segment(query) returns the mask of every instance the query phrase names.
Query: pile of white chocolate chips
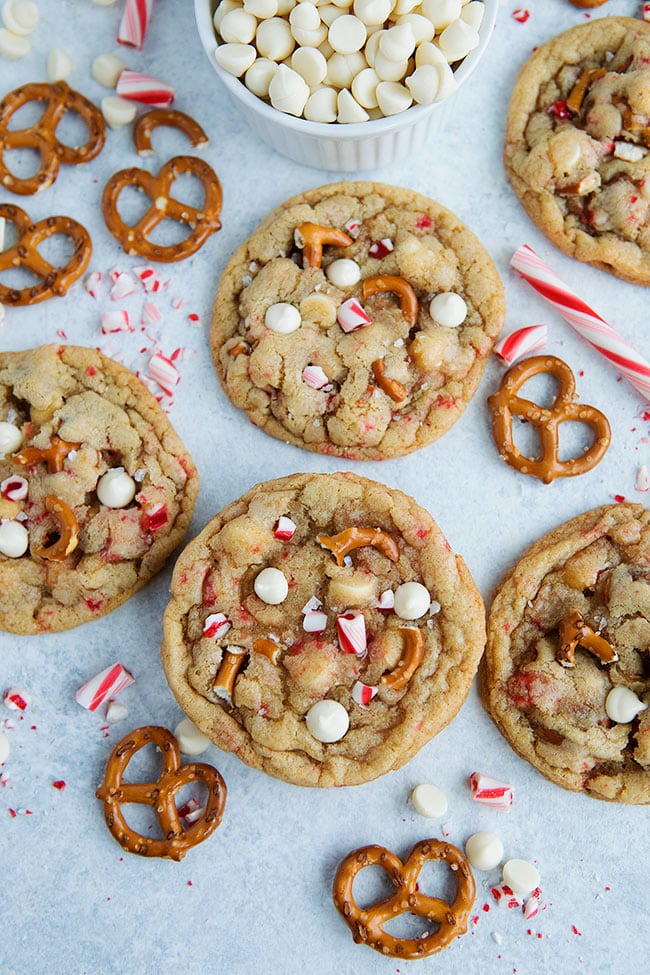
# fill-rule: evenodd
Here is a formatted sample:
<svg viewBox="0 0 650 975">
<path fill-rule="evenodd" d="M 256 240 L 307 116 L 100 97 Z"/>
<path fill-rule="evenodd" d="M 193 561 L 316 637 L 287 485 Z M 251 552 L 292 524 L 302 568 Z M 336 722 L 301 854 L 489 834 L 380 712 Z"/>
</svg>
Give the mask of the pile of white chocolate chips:
<svg viewBox="0 0 650 975">
<path fill-rule="evenodd" d="M 484 14 L 483 0 L 300 0 L 220 0 L 213 17 L 219 43 L 214 56 L 220 67 L 242 80 L 251 92 L 280 111 L 315 122 L 356 123 L 397 114 L 417 103 L 426 105 L 446 98 L 456 87 L 453 68 L 479 45 L 479 30 Z"/>
</svg>

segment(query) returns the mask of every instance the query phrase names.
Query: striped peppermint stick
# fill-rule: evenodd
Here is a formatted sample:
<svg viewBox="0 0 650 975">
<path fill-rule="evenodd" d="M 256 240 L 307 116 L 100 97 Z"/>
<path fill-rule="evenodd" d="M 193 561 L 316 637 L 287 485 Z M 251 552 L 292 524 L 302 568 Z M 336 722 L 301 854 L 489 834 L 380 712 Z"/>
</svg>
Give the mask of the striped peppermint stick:
<svg viewBox="0 0 650 975">
<path fill-rule="evenodd" d="M 119 96 L 128 100 L 140 102 L 155 107 L 165 108 L 172 104 L 175 96 L 174 89 L 163 81 L 148 75 L 126 68 L 121 72 L 116 85 L 116 92 Z"/>
<path fill-rule="evenodd" d="M 154 0 L 127 0 L 120 24 L 117 37 L 119 43 L 141 49 L 143 45 L 147 28 L 153 5 Z"/>
<path fill-rule="evenodd" d="M 578 333 L 617 368 L 624 376 L 646 399 L 650 400 L 650 364 L 600 316 L 587 305 L 548 267 L 528 245 L 522 245 L 511 258 L 511 265 L 539 294 L 547 300 Z"/>
</svg>

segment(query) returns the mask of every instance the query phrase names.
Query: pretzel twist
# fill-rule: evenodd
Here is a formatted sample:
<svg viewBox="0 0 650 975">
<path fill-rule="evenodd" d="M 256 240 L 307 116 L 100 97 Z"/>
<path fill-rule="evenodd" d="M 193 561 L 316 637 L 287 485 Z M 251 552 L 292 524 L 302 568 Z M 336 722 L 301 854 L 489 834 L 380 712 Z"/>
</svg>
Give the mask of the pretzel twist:
<svg viewBox="0 0 650 975">
<path fill-rule="evenodd" d="M 555 356 L 535 356 L 522 361 L 506 372 L 499 389 L 487 399 L 492 412 L 492 426 L 494 438 L 500 454 L 509 465 L 522 472 L 538 478 L 548 484 L 557 477 L 575 476 L 591 470 L 605 455 L 611 440 L 611 428 L 605 415 L 592 406 L 580 404 L 576 401 L 575 377 L 567 364 Z M 559 460 L 559 426 L 566 421 L 582 422 L 592 427 L 595 433 L 594 443 L 581 456 L 563 461 Z M 529 378 L 546 372 L 556 377 L 560 387 L 551 408 L 545 408 L 534 402 L 521 398 L 516 393 Z M 512 422 L 514 416 L 523 417 L 535 425 L 540 434 L 541 458 L 528 458 L 514 444 Z"/>
<path fill-rule="evenodd" d="M 606 639 L 598 634 L 584 622 L 582 615 L 578 611 L 573 611 L 559 623 L 559 638 L 556 659 L 564 668 L 575 668 L 575 649 L 580 646 L 589 651 L 600 660 L 601 664 L 609 664 L 618 661 L 618 653 Z"/>
<path fill-rule="evenodd" d="M 14 289 L 0 284 L 0 304 L 18 306 L 34 304 L 55 296 L 63 296 L 74 282 L 81 276 L 88 265 L 92 251 L 91 239 L 85 228 L 71 218 L 64 216 L 50 216 L 34 224 L 27 212 L 12 204 L 0 204 L 0 217 L 14 224 L 18 233 L 18 240 L 10 247 L 0 253 L 0 273 L 5 270 L 22 267 L 42 279 L 40 283 L 20 289 Z M 55 234 L 62 234 L 70 238 L 74 246 L 73 253 L 65 266 L 55 268 L 38 252 L 38 247 L 42 242 Z"/>
<path fill-rule="evenodd" d="M 24 447 L 20 452 L 12 455 L 12 461 L 22 466 L 29 466 L 41 462 L 47 463 L 49 473 L 56 473 L 63 470 L 64 460 L 71 451 L 76 450 L 80 447 L 80 443 L 67 442 L 54 435 L 46 448 L 31 446 Z"/>
<path fill-rule="evenodd" d="M 105 821 L 111 833 L 125 850 L 143 856 L 154 856 L 180 861 L 191 847 L 208 838 L 221 822 L 226 800 L 226 785 L 218 770 L 204 763 L 191 763 L 181 766 L 179 745 L 173 735 L 165 727 L 147 726 L 135 730 L 120 741 L 113 749 L 107 762 L 103 781 L 96 791 L 96 797 L 103 801 Z M 162 755 L 162 773 L 155 782 L 139 783 L 123 783 L 123 776 L 130 760 L 139 750 L 151 743 L 157 745 Z M 203 783 L 208 792 L 207 804 L 202 816 L 186 828 L 181 823 L 175 800 L 176 793 L 187 784 L 196 781 Z M 145 836 L 134 831 L 126 823 L 121 807 L 121 803 L 136 803 L 153 806 L 164 837 L 159 839 Z"/>
<path fill-rule="evenodd" d="M 364 301 L 375 294 L 389 292 L 397 296 L 402 314 L 410 328 L 417 324 L 419 308 L 418 300 L 415 292 L 411 285 L 404 279 L 395 275 L 378 275 L 363 280 L 362 293 Z"/>
<path fill-rule="evenodd" d="M 176 156 L 164 164 L 157 175 L 135 167 L 117 172 L 110 178 L 103 191 L 102 206 L 106 226 L 127 254 L 137 254 L 151 261 L 172 262 L 182 260 L 194 254 L 221 225 L 219 218 L 222 202 L 221 184 L 214 170 L 200 158 L 189 156 Z M 151 201 L 151 205 L 134 227 L 126 224 L 118 212 L 118 201 L 121 193 L 128 186 L 134 186 L 144 191 Z M 172 183 L 185 172 L 195 176 L 203 185 L 205 199 L 200 209 L 174 199 L 170 194 Z M 157 245 L 147 238 L 165 218 L 189 225 L 191 232 L 183 241 L 172 245 Z"/>
<path fill-rule="evenodd" d="M 302 239 L 303 259 L 303 264 L 309 267 L 320 268 L 322 263 L 322 250 L 325 245 L 340 247 L 346 247 L 353 243 L 352 238 L 344 232 L 336 228 L 322 226 L 306 221 L 297 228 L 298 233 Z"/>
<path fill-rule="evenodd" d="M 105 141 L 105 123 L 101 112 L 95 105 L 78 92 L 72 89 L 62 80 L 53 84 L 35 83 L 27 84 L 8 93 L 0 103 L 0 181 L 7 190 L 20 195 L 32 195 L 51 185 L 56 179 L 61 164 L 75 165 L 90 162 L 101 152 Z M 88 128 L 88 141 L 80 147 L 69 147 L 56 138 L 56 129 L 66 111 L 76 112 L 82 119 Z M 37 172 L 27 177 L 16 176 L 7 167 L 4 161 L 5 150 L 33 149 L 40 154 L 40 165 Z M 46 102 L 45 110 L 36 124 L 26 129 L 8 129 L 11 118 L 22 107 L 32 101 Z"/>
<path fill-rule="evenodd" d="M 397 561 L 399 557 L 399 549 L 397 543 L 392 535 L 377 528 L 365 528 L 353 526 L 333 536 L 316 536 L 316 540 L 320 546 L 331 552 L 335 557 L 338 566 L 343 566 L 343 560 L 347 554 L 357 548 L 368 546 L 376 548 L 384 555 L 392 561 Z"/>
<path fill-rule="evenodd" d="M 404 863 L 390 851 L 378 845 L 372 845 L 353 851 L 339 865 L 333 881 L 333 897 L 335 905 L 352 931 L 355 943 L 363 943 L 385 955 L 405 959 L 415 959 L 429 956 L 442 950 L 455 938 L 466 932 L 469 915 L 476 893 L 474 880 L 467 860 L 459 850 L 450 844 L 434 839 L 422 840 L 415 845 Z M 360 908 L 355 901 L 352 888 L 357 874 L 366 867 L 376 865 L 383 866 L 395 887 L 395 892 L 381 901 L 366 908 Z M 451 904 L 418 891 L 418 876 L 427 861 L 442 861 L 448 863 L 456 880 L 456 894 Z M 383 926 L 392 919 L 408 911 L 438 925 L 437 931 L 412 939 L 392 937 L 383 930 Z"/>
<path fill-rule="evenodd" d="M 208 137 L 200 125 L 192 118 L 182 111 L 158 108 L 141 115 L 135 122 L 133 133 L 133 139 L 138 155 L 143 157 L 153 155 L 154 152 L 151 141 L 152 132 L 159 127 L 169 127 L 177 129 L 185 134 L 190 141 L 193 148 L 199 148 L 208 144 Z"/>
</svg>

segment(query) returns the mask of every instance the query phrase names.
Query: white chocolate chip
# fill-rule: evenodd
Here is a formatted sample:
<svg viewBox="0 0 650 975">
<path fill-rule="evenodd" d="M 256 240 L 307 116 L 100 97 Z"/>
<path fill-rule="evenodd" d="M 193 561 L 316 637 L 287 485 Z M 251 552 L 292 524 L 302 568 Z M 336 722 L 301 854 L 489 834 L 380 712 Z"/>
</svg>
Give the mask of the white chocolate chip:
<svg viewBox="0 0 650 975">
<path fill-rule="evenodd" d="M 422 0 L 422 13 L 431 20 L 438 33 L 460 17 L 462 5 L 461 0 Z"/>
<path fill-rule="evenodd" d="M 614 145 L 614 150 L 613 155 L 620 160 L 631 162 L 637 162 L 644 158 L 646 151 L 640 146 L 622 141 L 617 141 Z"/>
<path fill-rule="evenodd" d="M 378 30 L 369 37 L 364 51 L 364 55 L 368 65 L 374 68 L 375 59 L 379 49 L 379 44 L 384 31 Z"/>
<path fill-rule="evenodd" d="M 611 720 L 617 723 L 630 723 L 641 712 L 647 709 L 647 704 L 640 700 L 636 694 L 631 690 L 623 686 L 616 686 L 608 694 L 605 703 L 605 709 L 608 716 Z"/>
<path fill-rule="evenodd" d="M 219 33 L 221 24 L 226 14 L 231 11 L 236 9 L 240 9 L 240 3 L 235 0 L 221 0 L 216 9 L 213 18 L 213 23 L 215 28 Z"/>
<path fill-rule="evenodd" d="M 444 292 L 435 296 L 430 303 L 430 313 L 433 320 L 440 325 L 449 328 L 458 328 L 465 320 L 467 316 L 467 305 L 463 298 L 455 292 Z"/>
<path fill-rule="evenodd" d="M 327 266 L 325 272 L 329 281 L 337 287 L 342 288 L 352 287 L 360 281 L 361 277 L 361 270 L 358 264 L 353 259 L 341 258 L 335 260 Z"/>
<path fill-rule="evenodd" d="M 356 75 L 352 82 L 352 93 L 358 103 L 367 109 L 376 108 L 378 104 L 376 94 L 376 88 L 380 81 L 378 76 L 373 68 L 367 67 Z"/>
<path fill-rule="evenodd" d="M 370 117 L 363 107 L 358 104 L 350 92 L 346 88 L 339 91 L 337 98 L 337 121 L 344 124 L 351 123 L 357 123 L 367 121 Z"/>
<path fill-rule="evenodd" d="M 38 25 L 40 17 L 38 5 L 30 0 L 6 0 L 2 8 L 2 19 L 5 27 L 15 35 L 25 36 L 33 32 Z"/>
<path fill-rule="evenodd" d="M 253 45 L 231 44 L 226 43 L 218 46 L 215 51 L 214 56 L 217 63 L 226 71 L 236 77 L 241 77 L 248 69 L 256 58 L 256 49 Z"/>
<path fill-rule="evenodd" d="M 3 457 L 18 450 L 24 440 L 20 429 L 13 424 L 6 421 L 0 421 L 0 457 Z"/>
<path fill-rule="evenodd" d="M 309 47 L 320 48 L 323 43 L 326 42 L 327 34 L 327 27 L 322 25 L 315 30 L 305 30 L 298 28 L 292 28 L 292 34 L 299 45 L 303 47 Z M 328 56 L 323 50 L 324 56 Z"/>
<path fill-rule="evenodd" d="M 337 52 L 345 54 L 350 54 L 361 50 L 366 41 L 367 35 L 366 26 L 356 17 L 352 15 L 345 15 L 336 19 L 329 28 L 328 40 L 333 49 Z"/>
<path fill-rule="evenodd" d="M 273 17 L 260 23 L 257 28 L 256 41 L 257 50 L 260 55 L 279 62 L 290 56 L 295 46 L 295 41 L 288 23 L 280 17 Z"/>
<path fill-rule="evenodd" d="M 10 753 L 10 749 L 9 740 L 4 731 L 0 731 L 0 765 L 5 763 Z"/>
<path fill-rule="evenodd" d="M 359 52 L 355 52 L 351 54 L 344 54 L 336 52 L 328 59 L 326 80 L 327 84 L 339 89 L 350 88 L 354 77 L 367 66 L 364 56 Z"/>
<path fill-rule="evenodd" d="M 408 71 L 408 60 L 396 61 L 389 59 L 379 50 L 376 53 L 373 66 L 376 73 L 382 82 L 389 82 L 394 83 L 399 81 L 404 78 Z"/>
<path fill-rule="evenodd" d="M 481 28 L 485 11 L 484 3 L 479 0 L 473 0 L 471 2 L 464 4 L 461 13 L 462 19 L 472 26 L 477 31 Z"/>
<path fill-rule="evenodd" d="M 96 492 L 99 502 L 107 507 L 116 509 L 126 507 L 133 499 L 136 492 L 136 483 L 122 467 L 118 467 L 109 470 L 99 478 L 96 488 Z"/>
<path fill-rule="evenodd" d="M 17 60 L 23 58 L 30 52 L 31 46 L 29 40 L 25 37 L 13 33 L 5 28 L 0 28 L 0 55 L 8 60 Z"/>
<path fill-rule="evenodd" d="M 472 867 L 477 870 L 484 871 L 492 870 L 501 862 L 503 855 L 503 844 L 498 836 L 490 832 L 480 831 L 469 837 L 465 845 L 465 853 Z"/>
<path fill-rule="evenodd" d="M 395 82 L 389 81 L 382 81 L 377 87 L 376 91 L 378 103 L 381 110 L 385 116 L 389 116 L 394 115 L 406 110 L 411 106 L 413 99 L 407 88 Z"/>
<path fill-rule="evenodd" d="M 337 93 L 336 89 L 328 87 L 323 87 L 314 92 L 308 99 L 303 112 L 305 119 L 316 122 L 326 123 L 335 122 L 337 115 Z"/>
<path fill-rule="evenodd" d="M 415 54 L 415 60 L 416 68 L 424 64 L 429 64 L 433 65 L 440 64 L 448 68 L 448 63 L 439 48 L 434 44 L 430 42 L 424 42 L 417 47 Z"/>
<path fill-rule="evenodd" d="M 296 4 L 298 0 L 278 0 L 278 10 L 277 12 L 279 16 L 287 16 Z"/>
<path fill-rule="evenodd" d="M 291 68 L 298 73 L 312 89 L 319 85 L 324 81 L 327 71 L 327 61 L 321 52 L 316 47 L 301 47 L 294 51 L 291 57 Z"/>
<path fill-rule="evenodd" d="M 114 88 L 121 73 L 126 66 L 122 60 L 117 55 L 111 54 L 101 54 L 94 58 L 91 67 L 91 73 L 93 78 L 101 85 L 108 88 Z"/>
<path fill-rule="evenodd" d="M 480 41 L 478 31 L 465 21 L 459 18 L 443 30 L 438 39 L 439 46 L 449 62 L 453 63 L 460 60 L 477 47 Z"/>
<path fill-rule="evenodd" d="M 328 27 L 338 18 L 345 15 L 345 11 L 332 3 L 328 3 L 318 7 L 318 13 L 323 24 Z"/>
<path fill-rule="evenodd" d="M 118 0 L 92 0 L 93 5 L 101 7 L 108 7 L 114 5 Z"/>
<path fill-rule="evenodd" d="M 211 743 L 209 738 L 203 734 L 189 718 L 185 718 L 179 722 L 174 730 L 174 736 L 177 740 L 180 749 L 182 753 L 188 756 L 195 756 L 204 753 Z"/>
<path fill-rule="evenodd" d="M 296 5 L 291 11 L 289 15 L 289 21 L 292 31 L 295 28 L 299 30 L 316 31 L 320 26 L 321 20 L 318 9 L 314 3 L 305 0 Z"/>
<path fill-rule="evenodd" d="M 53 48 L 48 56 L 47 67 L 48 78 L 53 82 L 66 79 L 75 69 L 75 63 L 68 53 L 58 48 Z"/>
<path fill-rule="evenodd" d="M 278 4 L 277 0 L 244 0 L 243 5 L 244 12 L 251 14 L 261 20 L 268 19 L 276 15 L 278 11 Z"/>
<path fill-rule="evenodd" d="M 394 603 L 394 611 L 401 619 L 412 620 L 419 619 L 428 612 L 431 600 L 430 593 L 423 584 L 416 582 L 409 582 L 399 585 L 395 592 Z"/>
<path fill-rule="evenodd" d="M 439 88 L 439 73 L 436 66 L 431 64 L 421 64 L 410 76 L 406 78 L 405 83 L 414 99 L 418 104 L 432 104 L 436 99 Z"/>
<path fill-rule="evenodd" d="M 279 302 L 269 306 L 265 314 L 265 325 L 272 331 L 281 334 L 288 334 L 293 332 L 299 328 L 301 323 L 301 316 L 299 311 L 291 304 L 284 302 Z"/>
<path fill-rule="evenodd" d="M 257 26 L 257 21 L 256 17 L 240 8 L 227 12 L 221 21 L 219 32 L 224 41 L 228 43 L 233 43 L 248 44 L 252 41 L 256 34 Z"/>
<path fill-rule="evenodd" d="M 257 58 L 246 72 L 244 77 L 244 81 L 247 87 L 256 95 L 261 98 L 267 98 L 270 83 L 278 68 L 277 63 L 267 58 Z"/>
<path fill-rule="evenodd" d="M 418 814 L 424 817 L 433 819 L 444 816 L 447 811 L 448 803 L 446 796 L 439 788 L 431 784 L 421 784 L 414 788 L 411 794 L 411 801 Z"/>
<path fill-rule="evenodd" d="M 438 94 L 436 100 L 438 102 L 447 98 L 457 89 L 458 85 L 454 73 L 449 64 L 445 63 L 436 65 L 439 75 L 439 85 Z"/>
<path fill-rule="evenodd" d="M 254 590 L 257 596 L 264 602 L 269 605 L 279 605 L 286 599 L 288 592 L 288 584 L 286 578 L 280 569 L 271 567 L 267 567 L 260 572 L 256 577 L 254 583 Z"/>
<path fill-rule="evenodd" d="M 295 71 L 284 64 L 280 64 L 269 85 L 269 97 L 273 107 L 290 115 L 301 116 L 310 93 L 309 87 L 303 78 Z"/>
<path fill-rule="evenodd" d="M 306 723 L 309 731 L 315 739 L 323 743 L 331 743 L 341 740 L 347 732 L 349 727 L 349 716 L 345 708 L 338 702 L 330 699 L 317 702 L 310 708 L 306 715 Z"/>
<path fill-rule="evenodd" d="M 366 26 L 371 26 L 382 25 L 388 19 L 393 5 L 391 0 L 354 0 L 353 8 L 355 16 L 359 18 Z"/>
<path fill-rule="evenodd" d="M 379 50 L 384 57 L 389 60 L 395 62 L 402 62 L 409 59 L 415 48 L 415 39 L 412 28 L 410 24 L 401 24 L 393 27 L 382 32 L 379 44 Z"/>
<path fill-rule="evenodd" d="M 137 110 L 134 103 L 115 95 L 113 96 L 107 96 L 101 100 L 101 110 L 106 121 L 113 130 L 124 126 L 132 122 L 135 117 Z"/>
<path fill-rule="evenodd" d="M 28 533 L 24 526 L 18 521 L 7 519 L 3 519 L 0 523 L 0 553 L 10 558 L 17 558 L 23 555 L 27 549 L 29 541 L 28 537 Z"/>
<path fill-rule="evenodd" d="M 392 13 L 392 19 L 395 20 L 400 16 L 408 14 L 418 6 L 420 5 L 420 0 L 396 0 Z"/>
<path fill-rule="evenodd" d="M 434 28 L 430 21 L 425 17 L 417 13 L 409 13 L 398 18 L 397 26 L 407 25 L 411 28 L 415 41 L 416 46 L 425 42 L 431 42 L 434 36 Z"/>
<path fill-rule="evenodd" d="M 534 889 L 539 886 L 540 880 L 540 874 L 536 867 L 532 864 L 526 861 L 519 859 L 513 859 L 506 861 L 503 867 L 503 881 L 512 889 L 515 894 L 527 895 Z"/>
</svg>

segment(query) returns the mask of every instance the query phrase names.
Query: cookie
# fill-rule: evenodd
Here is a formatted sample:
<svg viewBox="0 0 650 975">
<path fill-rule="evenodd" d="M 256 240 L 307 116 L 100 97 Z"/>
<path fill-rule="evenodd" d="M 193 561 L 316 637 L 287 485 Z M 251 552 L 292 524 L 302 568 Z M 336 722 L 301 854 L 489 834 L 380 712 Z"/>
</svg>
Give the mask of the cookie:
<svg viewBox="0 0 650 975">
<path fill-rule="evenodd" d="M 198 490 L 198 478 L 193 462 L 156 400 L 130 371 L 94 350 L 80 347 L 50 345 L 27 351 L 0 353 L 0 628 L 16 633 L 27 634 L 64 630 L 107 614 L 141 588 L 161 567 L 187 531 Z"/>
<path fill-rule="evenodd" d="M 404 493 L 351 474 L 296 474 L 258 485 L 211 520 L 179 556 L 172 579 L 172 597 L 165 614 L 162 659 L 167 680 L 182 709 L 222 750 L 235 752 L 246 764 L 289 782 L 305 786 L 356 785 L 403 765 L 454 717 L 466 697 L 485 644 L 484 613 L 481 598 L 462 559 L 454 554 L 430 515 Z"/>
<path fill-rule="evenodd" d="M 566 253 L 627 280 L 641 284 L 650 285 L 650 24 L 634 18 L 608 17 L 578 26 L 541 45 L 522 69 L 515 86 L 508 115 L 504 159 L 509 179 L 530 217 L 555 245 Z"/>
<path fill-rule="evenodd" d="M 273 436 L 309 450 L 358 460 L 375 460 L 404 455 L 437 439 L 457 420 L 475 392 L 504 318 L 503 290 L 494 265 L 477 238 L 450 212 L 417 192 L 376 183 L 346 182 L 328 185 L 294 197 L 275 210 L 234 254 L 221 279 L 214 305 L 211 339 L 213 356 L 223 388 L 235 406 L 245 410 L 252 421 Z"/>
<path fill-rule="evenodd" d="M 630 803 L 650 803 L 650 657 L 650 511 L 632 503 L 600 507 L 561 525 L 532 545 L 505 578 L 496 595 L 489 615 L 487 648 L 482 669 L 483 701 L 496 724 L 515 750 L 554 783 L 598 798 Z"/>
</svg>

